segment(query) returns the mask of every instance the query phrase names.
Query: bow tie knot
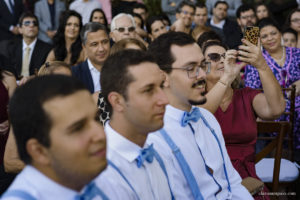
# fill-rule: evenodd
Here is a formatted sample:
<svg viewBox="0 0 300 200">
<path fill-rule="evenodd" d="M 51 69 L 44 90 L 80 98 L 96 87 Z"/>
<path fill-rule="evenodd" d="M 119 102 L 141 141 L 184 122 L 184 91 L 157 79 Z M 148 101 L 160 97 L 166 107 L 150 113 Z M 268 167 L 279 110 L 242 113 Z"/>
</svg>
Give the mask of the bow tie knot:
<svg viewBox="0 0 300 200">
<path fill-rule="evenodd" d="M 97 196 L 99 196 L 103 198 L 101 199 L 107 200 L 108 200 L 108 199 L 104 193 L 98 188 L 94 182 L 91 183 L 87 185 L 85 190 L 83 194 L 79 195 L 78 194 L 75 198 L 75 200 L 91 200 Z"/>
<path fill-rule="evenodd" d="M 194 107 L 191 112 L 184 112 L 184 114 L 181 121 L 181 126 L 185 127 L 189 122 L 190 121 L 196 122 L 200 119 L 201 115 L 200 110 L 199 112 L 199 108 Z"/>
<path fill-rule="evenodd" d="M 136 159 L 137 163 L 137 167 L 140 168 L 143 164 L 145 160 L 149 163 L 152 163 L 153 161 L 154 153 L 153 144 L 152 144 L 147 148 L 145 148 L 141 150 L 139 155 Z"/>
</svg>

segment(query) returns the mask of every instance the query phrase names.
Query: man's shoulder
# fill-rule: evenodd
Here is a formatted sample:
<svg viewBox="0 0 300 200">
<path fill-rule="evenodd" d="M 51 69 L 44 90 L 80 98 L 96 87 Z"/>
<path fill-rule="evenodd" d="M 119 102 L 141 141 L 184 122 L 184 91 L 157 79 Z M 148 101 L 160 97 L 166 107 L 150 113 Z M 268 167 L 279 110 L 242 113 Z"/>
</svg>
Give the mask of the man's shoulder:
<svg viewBox="0 0 300 200">
<path fill-rule="evenodd" d="M 46 49 L 50 51 L 52 49 L 52 45 L 50 45 L 50 44 L 43 41 L 39 39 L 37 39 L 36 45 L 40 48 L 38 49 L 42 48 Z"/>
<path fill-rule="evenodd" d="M 85 61 L 80 63 L 76 65 L 71 67 L 72 72 L 74 73 L 78 72 L 82 72 L 83 70 L 88 69 L 88 64 L 87 60 Z"/>
</svg>

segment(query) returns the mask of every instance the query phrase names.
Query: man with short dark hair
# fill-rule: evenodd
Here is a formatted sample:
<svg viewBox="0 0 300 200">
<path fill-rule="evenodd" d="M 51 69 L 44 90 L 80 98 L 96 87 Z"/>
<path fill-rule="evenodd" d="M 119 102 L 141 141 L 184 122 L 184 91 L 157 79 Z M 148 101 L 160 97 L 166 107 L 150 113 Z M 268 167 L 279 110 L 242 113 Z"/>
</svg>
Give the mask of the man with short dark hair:
<svg viewBox="0 0 300 200">
<path fill-rule="evenodd" d="M 99 23 L 95 22 L 90 22 L 83 26 L 80 34 L 82 42 L 83 49 L 87 58 L 85 62 L 79 64 L 71 68 L 73 76 L 80 80 L 84 83 L 91 93 L 97 92 L 101 90 L 100 81 L 100 73 L 104 62 L 109 55 L 110 51 L 110 42 L 107 28 L 103 25 Z"/>
<path fill-rule="evenodd" d="M 209 65 L 204 61 L 204 57 L 200 48 L 190 35 L 179 32 L 170 32 L 160 36 L 149 45 L 149 52 L 153 54 L 159 66 L 166 73 L 165 91 L 168 97 L 170 103 L 166 108 L 166 112 L 164 118 L 164 128 L 154 133 L 149 134 L 147 141 L 148 145 L 152 143 L 165 162 L 171 186 L 175 199 L 253 199 L 247 190 L 241 184 L 241 179 L 239 175 L 232 165 L 226 150 L 225 144 L 221 129 L 217 121 L 211 112 L 205 109 L 193 106 L 206 103 L 205 91 L 206 81 L 205 82 L 206 75 L 210 70 Z"/>
<path fill-rule="evenodd" d="M 231 21 L 231 20 L 227 18 L 227 11 L 229 6 L 228 5 L 226 1 L 217 1 L 213 9 L 213 13 L 212 18 L 208 20 L 208 26 L 209 26 L 221 37 L 223 42 L 230 48 L 238 48 L 238 47 L 241 43 L 242 32 L 241 31 L 238 25 L 235 21 Z"/>
<path fill-rule="evenodd" d="M 196 3 L 195 5 L 196 9 L 195 11 L 194 22 L 196 26 L 202 26 L 200 27 L 206 26 L 207 21 L 208 17 L 207 9 L 205 4 L 203 3 Z"/>
<path fill-rule="evenodd" d="M 8 57 L 11 61 L 13 66 L 17 72 L 18 76 L 23 76 L 25 81 L 26 78 L 35 74 L 45 61 L 49 52 L 51 49 L 51 45 L 42 41 L 37 38 L 39 30 L 39 23 L 37 18 L 33 13 L 27 12 L 22 14 L 19 20 L 19 31 L 22 35 L 22 39 L 12 40 L 8 45 Z"/>
<path fill-rule="evenodd" d="M 108 58 L 103 67 L 101 74 L 101 79 L 102 93 L 111 109 L 111 120 L 105 123 L 105 130 L 107 137 L 107 157 L 109 165 L 106 171 L 97 178 L 96 182 L 101 188 L 105 185 L 114 188 L 118 188 L 118 191 L 111 192 L 106 190 L 103 191 L 112 199 L 159 199 L 163 200 L 172 199 L 172 192 L 169 187 L 168 178 L 163 161 L 151 144 L 145 144 L 148 133 L 160 129 L 163 125 L 163 117 L 168 100 L 162 89 L 164 84 L 165 76 L 154 61 L 153 57 L 145 52 L 137 50 L 125 50 L 116 53 Z"/>
<path fill-rule="evenodd" d="M 105 195 L 95 184 L 90 182 L 105 169 L 107 164 L 106 157 L 106 142 L 103 128 L 95 118 L 97 114 L 97 109 L 92 97 L 88 91 L 81 82 L 70 77 L 59 75 L 50 75 L 36 78 L 31 80 L 21 87 L 17 88 L 9 104 L 9 114 L 18 149 L 19 155 L 22 161 L 26 163 L 26 167 L 22 171 L 17 177 L 1 199 L 42 199 L 46 200 L 57 199 L 92 199 L 95 195 L 100 196 L 104 199 L 107 199 Z"/>
<path fill-rule="evenodd" d="M 146 23 L 148 16 L 148 9 L 145 4 L 141 3 L 135 3 L 133 6 L 132 12 L 138 14 L 142 17 L 144 24 Z"/>
<path fill-rule="evenodd" d="M 178 6 L 176 10 L 176 19 L 177 19 L 174 23 L 171 28 L 171 30 L 176 31 L 184 32 L 188 34 L 191 32 L 191 28 L 193 20 L 194 20 L 195 10 L 196 9 L 194 3 L 190 2 L 191 1 L 183 0 Z"/>
<path fill-rule="evenodd" d="M 245 28 L 249 26 L 255 26 L 257 21 L 254 8 L 252 6 L 245 4 L 243 4 L 238 8 L 236 13 L 237 21 L 240 27 L 242 32 L 244 33 Z"/>
<path fill-rule="evenodd" d="M 163 22 L 163 20 L 161 16 L 150 16 L 152 17 L 148 18 L 146 25 L 147 30 L 152 41 L 153 40 L 155 39 L 162 34 L 166 33 L 167 31 L 166 27 Z"/>
</svg>

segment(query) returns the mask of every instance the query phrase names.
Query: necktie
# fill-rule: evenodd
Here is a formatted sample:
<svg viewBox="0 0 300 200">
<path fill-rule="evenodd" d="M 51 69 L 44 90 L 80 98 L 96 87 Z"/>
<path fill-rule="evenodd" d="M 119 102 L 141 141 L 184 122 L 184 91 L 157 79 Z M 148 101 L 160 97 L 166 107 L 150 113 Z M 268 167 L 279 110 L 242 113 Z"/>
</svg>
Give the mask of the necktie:
<svg viewBox="0 0 300 200">
<path fill-rule="evenodd" d="M 26 46 L 25 51 L 22 63 L 22 70 L 21 74 L 24 76 L 29 76 L 29 70 L 30 56 L 30 52 L 31 48 L 30 47 L 27 47 Z"/>
<path fill-rule="evenodd" d="M 8 0 L 9 6 L 10 6 L 10 10 L 12 14 L 13 16 L 14 14 L 14 5 L 12 1 L 13 0 Z"/>
<path fill-rule="evenodd" d="M 144 164 L 142 163 L 146 160 L 148 163 L 152 163 L 153 161 L 154 153 L 153 144 L 151 144 L 148 148 L 142 149 L 139 156 L 136 159 L 137 163 L 137 167 L 139 168 Z"/>
<path fill-rule="evenodd" d="M 196 122 L 200 119 L 201 115 L 201 114 L 198 108 L 194 107 L 191 112 L 184 112 L 184 114 L 181 120 L 181 126 L 185 127 L 189 122 L 190 121 Z"/>
<path fill-rule="evenodd" d="M 92 200 L 94 197 L 99 196 L 104 200 L 108 200 L 108 197 L 98 188 L 94 182 L 93 182 L 89 184 L 88 184 L 86 188 L 84 193 L 80 195 L 77 195 L 74 200 Z"/>
</svg>

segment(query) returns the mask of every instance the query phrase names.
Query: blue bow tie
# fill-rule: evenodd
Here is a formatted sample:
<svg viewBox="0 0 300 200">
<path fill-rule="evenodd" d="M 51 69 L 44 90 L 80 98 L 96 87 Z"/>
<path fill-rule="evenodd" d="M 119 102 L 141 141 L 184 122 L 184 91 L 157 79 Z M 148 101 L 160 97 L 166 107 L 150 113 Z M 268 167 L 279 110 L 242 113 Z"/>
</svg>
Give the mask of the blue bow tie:
<svg viewBox="0 0 300 200">
<path fill-rule="evenodd" d="M 93 182 L 89 184 L 88 184 L 83 194 L 79 195 L 78 194 L 75 198 L 75 200 L 91 200 L 95 197 L 98 196 L 102 197 L 103 200 L 108 200 L 108 197 L 98 188 L 94 182 Z"/>
<path fill-rule="evenodd" d="M 144 164 L 142 163 L 146 160 L 148 163 L 152 163 L 153 162 L 153 158 L 154 154 L 153 144 L 151 144 L 148 148 L 142 149 L 139 156 L 136 159 L 137 163 L 137 167 L 139 168 Z"/>
<path fill-rule="evenodd" d="M 196 122 L 200 119 L 201 115 L 200 110 L 199 112 L 199 108 L 194 107 L 191 112 L 184 112 L 184 114 L 181 120 L 181 126 L 185 127 L 189 122 L 190 121 Z"/>
</svg>

